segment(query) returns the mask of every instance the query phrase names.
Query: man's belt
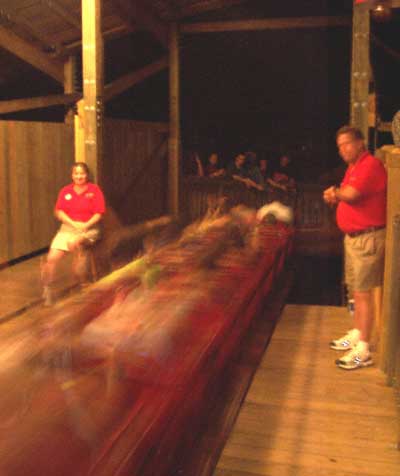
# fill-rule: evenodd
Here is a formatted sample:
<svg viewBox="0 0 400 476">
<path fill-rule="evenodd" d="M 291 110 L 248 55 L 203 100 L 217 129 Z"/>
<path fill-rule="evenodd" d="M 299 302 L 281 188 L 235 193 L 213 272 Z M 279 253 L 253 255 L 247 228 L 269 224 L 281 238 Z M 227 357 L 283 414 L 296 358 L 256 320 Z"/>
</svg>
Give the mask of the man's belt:
<svg viewBox="0 0 400 476">
<path fill-rule="evenodd" d="M 351 232 L 347 233 L 348 236 L 353 238 L 354 237 L 371 232 L 379 230 L 386 228 L 386 225 L 381 225 L 379 226 L 374 226 L 366 228 L 362 230 Z"/>
</svg>

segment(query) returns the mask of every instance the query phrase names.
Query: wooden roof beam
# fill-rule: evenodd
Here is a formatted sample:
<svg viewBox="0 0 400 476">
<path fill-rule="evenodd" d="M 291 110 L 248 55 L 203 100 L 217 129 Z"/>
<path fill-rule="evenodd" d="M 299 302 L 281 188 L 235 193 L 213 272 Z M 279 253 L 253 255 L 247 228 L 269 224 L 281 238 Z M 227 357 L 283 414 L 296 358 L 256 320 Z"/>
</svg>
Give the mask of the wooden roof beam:
<svg viewBox="0 0 400 476">
<path fill-rule="evenodd" d="M 54 12 L 65 21 L 70 25 L 74 27 L 76 30 L 81 31 L 81 20 L 75 16 L 71 14 L 69 10 L 68 10 L 63 6 L 56 0 L 41 0 L 48 8 Z"/>
<path fill-rule="evenodd" d="M 63 105 L 67 105 L 72 104 L 78 101 L 82 96 L 80 93 L 69 94 L 53 95 L 40 97 L 17 99 L 2 101 L 0 101 L 0 114 L 12 113 L 17 112 L 36 109 L 44 108 L 52 106 Z"/>
<path fill-rule="evenodd" d="M 59 54 L 62 53 L 62 46 L 58 43 L 51 43 L 45 35 L 33 28 L 31 23 L 21 15 L 17 15 L 16 12 L 11 12 L 0 7 L 0 23 L 10 31 L 18 31 L 17 36 L 21 37 L 22 36 L 26 42 L 33 41 L 37 48 L 44 52 L 50 52 Z"/>
<path fill-rule="evenodd" d="M 104 91 L 104 100 L 107 101 L 127 90 L 140 82 L 164 69 L 168 68 L 169 64 L 168 56 L 163 58 L 144 67 L 139 70 L 133 72 L 125 75 L 122 77 L 105 86 Z"/>
<path fill-rule="evenodd" d="M 238 31 L 247 31 L 287 29 L 320 28 L 343 26 L 351 26 L 351 18 L 339 16 L 333 17 L 326 16 L 326 17 L 270 18 L 272 19 L 256 19 L 233 21 L 208 22 L 194 23 L 189 23 L 181 25 L 181 32 L 188 33 L 206 33 L 215 32 Z"/>
<path fill-rule="evenodd" d="M 167 50 L 169 45 L 168 36 L 168 27 L 152 13 L 142 0 L 135 0 L 131 1 L 123 0 L 112 0 L 113 5 L 115 6 L 122 19 L 128 20 L 131 25 L 136 28 L 140 27 L 152 33 L 162 45 Z"/>
<path fill-rule="evenodd" d="M 203 0 L 196 3 L 183 6 L 180 10 L 180 18 L 191 16 L 202 13 L 229 7 L 243 3 L 246 0 Z"/>
<path fill-rule="evenodd" d="M 0 46 L 34 67 L 50 76 L 63 85 L 64 77 L 63 64 L 58 60 L 50 58 L 44 53 L 9 30 L 0 25 Z"/>
</svg>

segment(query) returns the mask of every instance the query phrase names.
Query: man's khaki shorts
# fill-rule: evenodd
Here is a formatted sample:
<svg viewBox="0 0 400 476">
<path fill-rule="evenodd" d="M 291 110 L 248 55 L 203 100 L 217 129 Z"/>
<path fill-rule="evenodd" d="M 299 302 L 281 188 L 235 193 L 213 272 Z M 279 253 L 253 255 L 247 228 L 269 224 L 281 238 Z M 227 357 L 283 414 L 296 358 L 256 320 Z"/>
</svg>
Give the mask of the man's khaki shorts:
<svg viewBox="0 0 400 476">
<path fill-rule="evenodd" d="M 100 230 L 98 227 L 94 227 L 89 230 L 85 232 L 79 230 L 71 226 L 63 223 L 51 243 L 50 248 L 65 251 L 70 251 L 68 245 L 70 242 L 78 237 L 83 236 L 87 240 L 89 244 L 95 243 L 100 237 Z"/>
<path fill-rule="evenodd" d="M 344 239 L 345 259 L 345 278 L 348 288 L 357 291 L 367 291 L 375 287 L 381 286 L 383 282 L 384 264 L 386 229 L 382 229 L 373 231 L 353 237 L 346 235 Z"/>
</svg>

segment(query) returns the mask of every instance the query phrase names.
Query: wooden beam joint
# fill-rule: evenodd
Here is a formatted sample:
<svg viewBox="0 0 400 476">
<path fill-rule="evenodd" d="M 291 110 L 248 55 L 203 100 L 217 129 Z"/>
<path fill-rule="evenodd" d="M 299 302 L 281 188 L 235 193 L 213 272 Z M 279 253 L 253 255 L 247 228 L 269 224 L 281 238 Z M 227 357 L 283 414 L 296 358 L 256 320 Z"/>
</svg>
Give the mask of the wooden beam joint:
<svg viewBox="0 0 400 476">
<path fill-rule="evenodd" d="M 44 53 L 6 28 L 0 25 L 0 46 L 29 64 L 52 77 L 62 85 L 64 81 L 64 68 L 62 63 L 54 58 L 50 58 Z"/>
</svg>

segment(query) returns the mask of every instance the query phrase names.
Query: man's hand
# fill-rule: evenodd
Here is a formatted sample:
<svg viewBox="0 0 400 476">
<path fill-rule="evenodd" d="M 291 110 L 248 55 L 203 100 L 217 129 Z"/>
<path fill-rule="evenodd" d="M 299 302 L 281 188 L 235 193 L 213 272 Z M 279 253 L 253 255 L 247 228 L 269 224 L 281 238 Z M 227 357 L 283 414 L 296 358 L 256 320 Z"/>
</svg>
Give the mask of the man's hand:
<svg viewBox="0 0 400 476">
<path fill-rule="evenodd" d="M 338 200 L 335 192 L 335 188 L 334 185 L 323 191 L 323 198 L 326 203 L 332 205 L 334 205 L 338 203 Z"/>
<path fill-rule="evenodd" d="M 252 182 L 249 178 L 245 178 L 244 181 L 244 182 L 247 187 L 247 188 L 251 188 L 253 186 Z"/>
</svg>

